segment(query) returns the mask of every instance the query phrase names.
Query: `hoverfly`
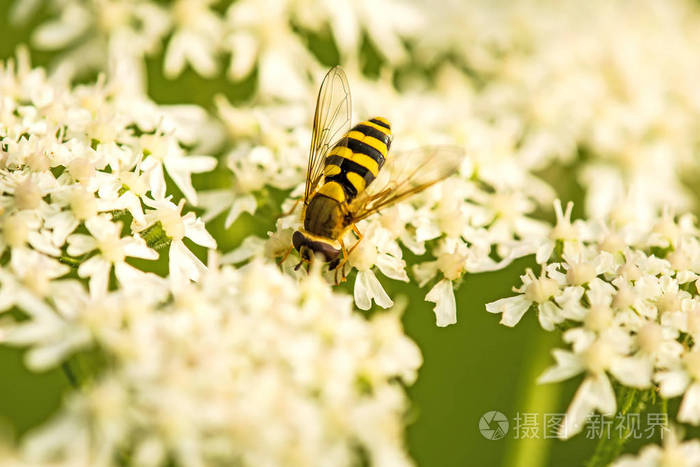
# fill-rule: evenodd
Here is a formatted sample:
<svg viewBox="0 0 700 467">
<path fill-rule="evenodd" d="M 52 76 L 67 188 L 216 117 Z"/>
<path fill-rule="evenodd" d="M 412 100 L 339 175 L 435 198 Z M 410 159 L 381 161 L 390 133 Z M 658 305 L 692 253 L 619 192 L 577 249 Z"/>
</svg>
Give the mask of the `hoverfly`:
<svg viewBox="0 0 700 467">
<path fill-rule="evenodd" d="M 457 171 L 464 154 L 459 148 L 444 146 L 427 147 L 389 156 L 392 137 L 390 124 L 385 118 L 377 117 L 358 123 L 351 129 L 351 98 L 347 77 L 341 67 L 334 67 L 325 75 L 317 98 L 302 210 L 303 227 L 294 232 L 291 246 L 283 260 L 293 248 L 299 252 L 300 260 L 295 269 L 306 263 L 310 263 L 316 254 L 329 264 L 329 270 L 335 269 L 337 282 L 338 269 L 342 268 L 344 280 L 344 266 L 350 254 L 363 238 L 355 224 L 387 207 L 422 191 Z M 358 239 L 348 251 L 342 239 L 351 228 Z"/>
</svg>

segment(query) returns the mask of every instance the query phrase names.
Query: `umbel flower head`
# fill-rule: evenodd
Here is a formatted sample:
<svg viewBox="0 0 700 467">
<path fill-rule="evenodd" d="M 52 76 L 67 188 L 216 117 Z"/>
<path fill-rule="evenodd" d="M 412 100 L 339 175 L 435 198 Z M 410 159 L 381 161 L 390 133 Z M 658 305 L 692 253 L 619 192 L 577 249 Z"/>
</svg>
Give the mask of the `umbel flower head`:
<svg viewBox="0 0 700 467">
<path fill-rule="evenodd" d="M 92 296 L 104 294 L 110 286 L 110 277 L 113 273 L 118 285 L 146 274 L 132 265 L 130 258 L 154 260 L 159 256 L 156 249 L 169 246 L 169 269 L 195 280 L 202 271 L 201 262 L 182 243 L 183 236 L 210 249 L 217 244 L 193 213 L 181 213 L 186 200 L 196 204 L 197 198 L 191 180 L 191 174 L 212 170 L 217 161 L 209 156 L 187 155 L 183 145 L 197 146 L 197 141 L 185 137 L 207 124 L 196 107 L 180 108 L 177 118 L 120 83 L 100 79 L 95 85 L 78 87 L 73 90 L 57 81 L 49 80 L 42 69 L 30 69 L 25 50 L 20 50 L 17 61 L 10 60 L 0 66 L 0 232 L 0 250 L 12 264 L 20 265 L 15 256 L 26 257 L 30 251 L 46 255 L 44 262 L 53 264 L 57 261 L 76 267 L 78 276 L 87 280 Z M 166 194 L 166 172 L 181 192 Z M 67 275 L 49 267 L 47 281 Z M 173 194 L 184 197 L 177 210 L 169 200 Z M 190 128 L 183 125 L 183 114 L 189 114 Z"/>
<path fill-rule="evenodd" d="M 422 360 L 417 346 L 403 334 L 399 312 L 379 313 L 369 320 L 354 312 L 349 297 L 333 293 L 325 280 L 316 271 L 299 281 L 281 272 L 277 266 L 255 261 L 240 269 L 218 266 L 213 256 L 199 283 L 159 279 L 148 284 L 128 283 L 121 289 L 92 300 L 79 285 L 71 289 L 69 315 L 46 304 L 40 312 L 29 311 L 31 321 L 3 327 L 0 334 L 24 334 L 24 345 L 46 351 L 52 328 L 65 334 L 82 336 L 82 346 L 96 345 L 110 362 L 95 381 L 69 397 L 60 414 L 25 438 L 19 458 L 30 466 L 58 460 L 63 465 L 109 465 L 117 458 L 127 458 L 136 465 L 160 465 L 169 458 L 181 465 L 211 465 L 215 463 L 249 465 L 355 465 L 363 451 L 375 465 L 411 465 L 403 444 L 403 417 L 408 403 L 399 380 L 410 385 Z"/>
<path fill-rule="evenodd" d="M 137 465 L 160 465 L 172 459 L 181 465 L 241 464 L 246 465 L 354 465 L 366 457 L 378 465 L 411 465 L 403 443 L 403 418 L 408 404 L 401 383 L 412 384 L 422 360 L 417 346 L 403 334 L 399 312 L 383 312 L 368 320 L 353 311 L 351 298 L 332 293 L 329 283 L 315 270 L 299 279 L 288 276 L 275 265 L 255 260 L 242 269 L 220 267 L 212 254 L 207 265 L 186 246 L 185 240 L 215 249 L 215 241 L 188 205 L 198 200 L 190 176 L 214 167 L 214 158 L 186 154 L 185 147 L 197 147 L 197 139 L 186 138 L 207 125 L 197 108 L 182 120 L 131 91 L 104 81 L 74 89 L 46 77 L 42 69 L 31 69 L 22 52 L 17 62 L 9 61 L 0 68 L 3 97 L 0 101 L 0 218 L 2 258 L 0 273 L 0 343 L 27 348 L 26 363 L 31 370 L 43 370 L 94 354 L 99 364 L 54 418 L 25 437 L 20 449 L 3 459 L 16 465 L 110 465 L 125 459 Z M 166 275 L 156 275 L 150 265 L 164 248 L 169 249 Z M 167 173 L 177 189 L 164 181 Z"/>
<path fill-rule="evenodd" d="M 682 431 L 676 427 L 671 427 L 664 436 L 662 446 L 652 444 L 644 446 L 637 455 L 624 455 L 613 464 L 613 467 L 642 467 L 665 466 L 683 466 L 700 465 L 700 440 L 696 439 L 690 439 L 682 442 Z"/>
<path fill-rule="evenodd" d="M 576 221 L 565 237 L 556 234 L 556 248 L 543 262 L 538 276 L 529 270 L 522 278 L 522 286 L 514 290 L 520 294 L 485 305 L 488 312 L 502 314 L 501 324 L 514 327 L 529 310 L 536 313 L 542 327 L 547 330 L 564 329 L 563 338 L 569 348 L 553 350 L 556 363 L 538 378 L 542 383 L 561 381 L 583 373 L 584 377 L 558 433 L 561 438 L 568 438 L 581 430 L 587 417 L 595 411 L 610 416 L 618 410 L 611 377 L 623 386 L 639 389 L 654 388 L 664 399 L 682 396 L 677 421 L 700 425 L 699 359 L 697 344 L 700 303 L 698 280 L 700 276 L 700 235 L 694 218 L 688 215 L 676 217 L 666 211 L 645 228 L 643 222 L 632 222 L 621 229 L 596 221 Z"/>
</svg>

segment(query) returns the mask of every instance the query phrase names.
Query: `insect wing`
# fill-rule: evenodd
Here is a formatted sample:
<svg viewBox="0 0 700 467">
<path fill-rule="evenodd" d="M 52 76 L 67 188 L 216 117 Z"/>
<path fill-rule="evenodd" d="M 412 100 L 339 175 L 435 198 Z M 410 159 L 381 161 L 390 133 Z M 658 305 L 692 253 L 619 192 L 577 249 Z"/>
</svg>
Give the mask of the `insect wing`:
<svg viewBox="0 0 700 467">
<path fill-rule="evenodd" d="M 351 120 L 351 98 L 349 85 L 345 73 L 341 67 L 336 66 L 327 73 L 321 85 L 317 100 L 314 118 L 312 138 L 307 171 L 304 201 L 306 205 L 320 182 L 323 174 L 325 158 L 332 147 L 345 138 L 350 128 Z"/>
<path fill-rule="evenodd" d="M 384 208 L 406 199 L 426 189 L 453 174 L 457 173 L 464 158 L 464 152 L 461 148 L 450 146 L 430 146 L 391 155 L 373 183 L 350 204 L 349 209 L 353 223 L 359 221 Z"/>
</svg>

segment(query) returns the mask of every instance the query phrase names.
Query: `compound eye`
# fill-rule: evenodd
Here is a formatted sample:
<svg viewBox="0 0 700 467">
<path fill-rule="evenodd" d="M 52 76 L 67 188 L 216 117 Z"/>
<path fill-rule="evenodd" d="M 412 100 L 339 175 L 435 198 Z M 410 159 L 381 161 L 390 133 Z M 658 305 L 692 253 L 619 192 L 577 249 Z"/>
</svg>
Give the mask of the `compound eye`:
<svg viewBox="0 0 700 467">
<path fill-rule="evenodd" d="M 304 235 L 300 232 L 299 231 L 295 231 L 292 238 L 292 242 L 295 249 L 300 252 L 300 250 L 301 246 L 305 243 L 305 239 Z"/>
</svg>

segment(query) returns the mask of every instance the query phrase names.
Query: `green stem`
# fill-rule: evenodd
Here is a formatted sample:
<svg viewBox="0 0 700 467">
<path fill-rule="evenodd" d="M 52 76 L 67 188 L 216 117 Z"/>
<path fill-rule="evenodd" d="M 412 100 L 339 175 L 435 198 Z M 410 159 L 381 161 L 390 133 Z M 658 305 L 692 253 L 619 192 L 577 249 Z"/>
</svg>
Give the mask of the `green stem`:
<svg viewBox="0 0 700 467">
<path fill-rule="evenodd" d="M 111 211 L 112 216 L 113 220 L 117 220 L 126 217 L 130 215 L 130 211 L 123 209 L 121 210 L 117 210 Z M 123 193 L 120 189 L 119 194 Z M 129 190 L 124 190 L 127 191 Z"/>
<path fill-rule="evenodd" d="M 668 399 L 664 398 L 661 398 L 661 410 L 664 415 L 665 423 L 664 429 L 670 429 L 670 425 L 668 411 Z"/>
<path fill-rule="evenodd" d="M 96 347 L 91 349 L 85 350 L 72 355 L 66 360 L 61 365 L 63 372 L 73 388 L 78 389 L 84 388 L 90 385 L 98 376 L 108 363 L 106 354 Z"/>
<path fill-rule="evenodd" d="M 622 451 L 631 434 L 633 427 L 626 415 L 629 413 L 639 413 L 643 411 L 654 394 L 653 390 L 641 390 L 622 386 L 620 390 L 618 405 L 620 409 L 617 415 L 621 415 L 623 422 L 619 423 L 623 425 L 623 430 L 611 430 L 610 436 L 601 436 L 591 459 L 586 463 L 586 467 L 603 467 L 608 465 L 618 457 Z"/>
<path fill-rule="evenodd" d="M 67 255 L 63 255 L 58 258 L 59 263 L 60 262 L 66 264 L 73 268 L 78 268 L 82 262 L 82 260 L 77 258 L 72 257 Z"/>
<path fill-rule="evenodd" d="M 63 371 L 67 378 L 73 388 L 79 388 L 79 383 L 77 378 L 69 362 L 68 361 L 64 361 L 61 366 Z"/>
<path fill-rule="evenodd" d="M 526 368 L 519 378 L 521 382 L 518 386 L 528 388 L 520 394 L 522 398 L 517 405 L 522 408 L 523 412 L 530 413 L 543 414 L 555 412 L 561 397 L 562 385 L 558 384 L 531 384 L 548 364 L 550 357 L 550 349 L 555 345 L 559 338 L 558 333 L 546 333 L 536 340 L 526 352 L 531 356 Z M 503 465 L 509 467 L 526 467 L 536 465 L 546 465 L 552 440 L 550 437 L 524 437 L 507 441 L 511 444 L 507 449 Z"/>
</svg>

